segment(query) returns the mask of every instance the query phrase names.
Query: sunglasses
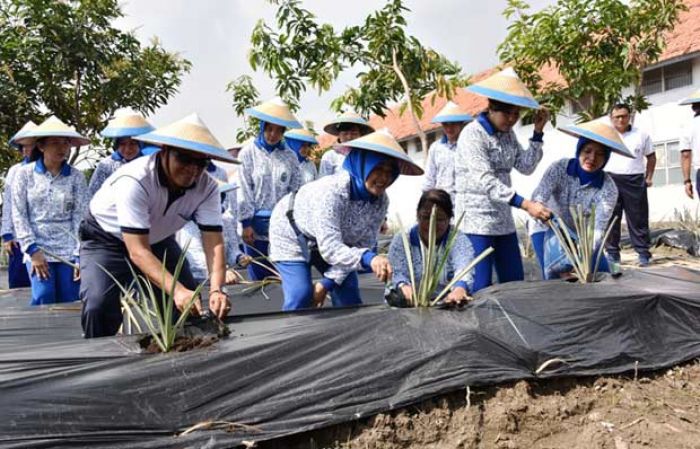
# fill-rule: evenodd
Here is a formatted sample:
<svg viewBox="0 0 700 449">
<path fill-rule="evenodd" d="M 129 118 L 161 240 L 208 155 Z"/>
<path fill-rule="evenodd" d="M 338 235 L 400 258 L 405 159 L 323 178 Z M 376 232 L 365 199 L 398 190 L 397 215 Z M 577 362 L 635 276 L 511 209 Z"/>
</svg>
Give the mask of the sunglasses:
<svg viewBox="0 0 700 449">
<path fill-rule="evenodd" d="M 206 157 L 202 158 L 193 156 L 185 152 L 181 152 L 176 150 L 171 150 L 173 154 L 179 163 L 183 165 L 193 165 L 199 168 L 204 168 L 208 166 L 212 159 Z"/>
</svg>

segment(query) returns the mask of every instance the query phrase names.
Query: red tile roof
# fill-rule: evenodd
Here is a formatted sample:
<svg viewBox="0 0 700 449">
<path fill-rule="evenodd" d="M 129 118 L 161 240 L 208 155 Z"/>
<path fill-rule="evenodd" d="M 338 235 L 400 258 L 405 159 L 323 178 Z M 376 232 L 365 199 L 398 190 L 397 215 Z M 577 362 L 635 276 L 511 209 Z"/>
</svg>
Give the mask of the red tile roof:
<svg viewBox="0 0 700 449">
<path fill-rule="evenodd" d="M 700 51 L 700 0 L 685 0 L 689 10 L 682 13 L 678 24 L 667 36 L 666 48 L 659 60 L 661 62 Z M 369 122 L 375 129 L 386 128 L 400 141 L 417 135 L 413 122 L 407 110 L 399 117 L 398 108 L 393 106 L 384 118 L 375 115 L 370 118 Z M 433 100 L 430 95 L 423 102 L 424 111 L 420 124 L 423 130 L 427 132 L 439 128 L 439 124 L 430 123 L 435 114 L 446 104 L 447 99 L 438 97 Z M 473 116 L 486 107 L 486 98 L 470 93 L 463 89 L 459 89 L 452 101 L 467 109 Z M 544 81 L 562 81 L 554 67 L 547 67 L 542 70 L 541 74 Z M 335 137 L 324 133 L 319 138 L 320 147 L 327 147 L 335 143 Z M 497 69 L 492 68 L 472 76 L 471 82 L 476 82 L 489 76 Z"/>
</svg>

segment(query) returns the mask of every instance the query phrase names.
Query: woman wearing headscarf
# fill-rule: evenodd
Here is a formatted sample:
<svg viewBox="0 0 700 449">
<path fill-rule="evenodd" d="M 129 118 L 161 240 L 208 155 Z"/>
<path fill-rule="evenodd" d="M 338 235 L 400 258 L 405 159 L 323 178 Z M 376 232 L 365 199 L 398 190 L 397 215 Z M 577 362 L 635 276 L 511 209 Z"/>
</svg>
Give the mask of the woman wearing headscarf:
<svg viewBox="0 0 700 449">
<path fill-rule="evenodd" d="M 270 228 L 271 242 L 271 258 L 281 275 L 284 294 L 284 310 L 296 310 L 315 306 L 320 308 L 329 292 L 334 306 L 347 306 L 361 304 L 357 271 L 369 268 L 383 283 L 391 278 L 392 270 L 388 258 L 371 251 L 387 210 L 389 200 L 385 190 L 401 175 L 420 175 L 423 171 L 407 157 L 393 137 L 385 131 L 379 131 L 347 143 L 351 150 L 344 162 L 342 171 L 305 185 L 295 194 L 288 195 L 279 202 L 273 211 Z M 311 272 L 312 265 L 320 271 L 322 277 L 317 283 L 312 283 Z"/>
<path fill-rule="evenodd" d="M 87 186 L 84 175 L 66 162 L 72 147 L 86 144 L 90 141 L 55 117 L 51 117 L 26 135 L 35 138 L 41 157 L 19 169 L 12 187 L 12 216 L 17 238 L 25 255 L 24 259 L 30 277 L 32 292 L 32 305 L 50 304 L 77 300 L 79 291 L 79 271 L 66 262 L 76 263 L 79 255 L 78 229 L 88 203 Z"/>
<path fill-rule="evenodd" d="M 37 124 L 29 120 L 10 140 L 10 144 L 22 153 L 22 161 L 10 167 L 5 177 L 4 184 L 2 215 L 2 235 L 3 247 L 8 255 L 8 288 L 21 288 L 30 286 L 30 282 L 26 268 L 23 261 L 24 256 L 16 239 L 12 217 L 12 187 L 18 169 L 37 159 L 41 154 L 35 145 L 35 139 L 26 137 L 27 133 L 36 128 Z"/>
<path fill-rule="evenodd" d="M 613 151 L 627 157 L 634 158 L 614 128 L 598 120 L 577 125 L 568 126 L 560 130 L 579 138 L 576 147 L 575 157 L 562 159 L 552 164 L 546 171 L 532 196 L 533 201 L 544 203 L 553 213 L 555 219 L 560 220 L 571 232 L 576 229 L 570 210 L 581 206 L 583 214 L 590 214 L 595 207 L 594 240 L 595 255 L 602 250 L 603 240 L 617 201 L 618 191 L 611 177 L 603 171 Z M 559 243 L 547 224 L 540 221 L 532 220 L 529 230 L 531 234 L 533 246 L 545 279 L 558 278 L 571 272 L 573 268 L 566 263 L 553 266 L 545 266 L 545 248 L 559 248 L 552 253 L 563 254 Z M 607 260 L 603 255 L 601 259 L 600 271 L 609 271 Z"/>
<path fill-rule="evenodd" d="M 296 155 L 299 162 L 299 167 L 301 174 L 301 184 L 303 185 L 318 178 L 318 171 L 314 162 L 308 157 L 311 147 L 317 145 L 318 142 L 312 131 L 305 129 L 294 129 L 288 131 L 284 134 L 284 138 L 287 145 Z"/>
<path fill-rule="evenodd" d="M 408 231 L 408 236 L 413 273 L 415 281 L 420 283 L 424 274 L 423 248 L 429 247 L 430 221 L 433 208 L 435 208 L 435 226 L 436 230 L 435 243 L 441 258 L 445 253 L 449 236 L 452 231 L 451 221 L 454 215 L 453 206 L 449 193 L 440 189 L 430 189 L 423 193 L 418 203 L 417 210 L 417 223 Z M 411 302 L 414 296 L 416 286 L 411 284 L 411 272 L 409 268 L 409 261 L 404 246 L 402 233 L 397 233 L 394 237 L 389 248 L 389 259 L 394 271 L 391 284 L 395 289 L 400 291 L 404 299 Z M 435 293 L 439 294 L 453 279 L 456 275 L 465 269 L 475 257 L 472 246 L 467 236 L 457 230 L 454 242 L 449 252 L 447 260 Z M 455 283 L 450 292 L 445 298 L 446 303 L 458 303 L 466 299 L 473 286 L 473 275 L 470 271 L 466 276 Z"/>
<path fill-rule="evenodd" d="M 363 117 L 353 112 L 347 112 L 338 116 L 324 127 L 325 132 L 337 137 L 337 145 L 324 153 L 320 161 L 319 174 L 320 177 L 333 174 L 341 170 L 343 165 L 344 160 L 350 150 L 344 143 L 361 137 L 373 132 L 374 130 Z"/>
<path fill-rule="evenodd" d="M 440 123 L 444 133 L 442 138 L 434 142 L 430 147 L 427 157 L 423 191 L 434 189 L 442 189 L 449 193 L 454 205 L 455 195 L 455 172 L 454 159 L 457 147 L 457 141 L 460 133 L 464 126 L 474 118 L 462 108 L 453 102 L 448 102 L 433 119 L 431 123 Z"/>
<path fill-rule="evenodd" d="M 512 69 L 506 69 L 478 83 L 470 85 L 467 90 L 488 98 L 488 108 L 461 131 L 455 157 L 456 185 L 456 216 L 465 215 L 460 228 L 469 238 L 476 254 L 480 254 L 490 246 L 495 250 L 476 266 L 474 274 L 474 293 L 490 285 L 494 267 L 500 283 L 521 280 L 525 277 L 511 207 L 524 209 L 533 217 L 545 220 L 549 218 L 549 210 L 540 203 L 524 199 L 512 186 L 510 172 L 514 169 L 526 175 L 533 173 L 542 157 L 543 130 L 548 118 L 546 111 L 538 110 L 535 117 L 533 134 L 527 149 L 522 148 L 513 129 L 519 119 L 521 107 L 537 109 L 538 104 Z"/>
<path fill-rule="evenodd" d="M 140 115 L 135 113 L 131 113 L 116 117 L 108 123 L 107 127 L 101 131 L 101 135 L 106 138 L 112 139 L 113 147 L 113 151 L 111 155 L 105 158 L 98 163 L 91 177 L 88 189 L 90 199 L 100 188 L 106 179 L 120 167 L 125 164 L 143 155 L 145 144 L 132 139 L 133 137 L 147 133 L 154 130 L 153 126 L 149 123 Z"/>
<path fill-rule="evenodd" d="M 301 127 L 287 105 L 279 97 L 247 110 L 247 114 L 260 120 L 260 132 L 253 142 L 243 147 L 238 155 L 241 165 L 238 172 L 239 182 L 239 218 L 241 222 L 245 253 L 265 265 L 265 260 L 260 260 L 268 255 L 269 239 L 269 222 L 272 209 L 283 196 L 298 189 L 301 184 L 301 176 L 297 157 L 292 150 L 286 148 L 283 138 L 286 128 L 296 129 Z M 261 280 L 275 273 L 252 262 L 248 267 L 248 275 L 251 280 Z"/>
</svg>

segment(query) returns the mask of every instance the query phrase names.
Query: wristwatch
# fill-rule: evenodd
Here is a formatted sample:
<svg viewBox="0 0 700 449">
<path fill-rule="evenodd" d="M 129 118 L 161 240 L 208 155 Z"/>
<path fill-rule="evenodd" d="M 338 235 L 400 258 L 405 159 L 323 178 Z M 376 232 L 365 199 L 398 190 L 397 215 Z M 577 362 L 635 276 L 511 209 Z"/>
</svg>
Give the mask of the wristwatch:
<svg viewBox="0 0 700 449">
<path fill-rule="evenodd" d="M 228 297 L 228 294 L 220 288 L 216 290 L 211 290 L 209 291 L 209 295 L 213 294 L 214 293 L 220 293 Z"/>
<path fill-rule="evenodd" d="M 684 184 L 692 184 L 692 180 L 690 179 L 686 179 L 684 182 Z"/>
</svg>

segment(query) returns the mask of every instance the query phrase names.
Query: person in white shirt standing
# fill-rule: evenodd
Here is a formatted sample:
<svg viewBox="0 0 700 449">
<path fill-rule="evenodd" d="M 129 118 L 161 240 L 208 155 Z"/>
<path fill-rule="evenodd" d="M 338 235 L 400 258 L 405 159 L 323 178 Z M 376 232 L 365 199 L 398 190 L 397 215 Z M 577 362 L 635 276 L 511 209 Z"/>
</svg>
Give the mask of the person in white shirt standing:
<svg viewBox="0 0 700 449">
<path fill-rule="evenodd" d="M 691 105 L 694 116 L 691 123 L 685 128 L 680 140 L 682 171 L 683 171 L 685 191 L 687 196 L 692 199 L 694 197 L 693 190 L 693 184 L 691 176 L 691 161 L 696 170 L 695 176 L 696 188 L 700 198 L 700 90 L 696 90 L 691 96 L 680 103 L 682 105 Z"/>
<path fill-rule="evenodd" d="M 630 238 L 633 246 L 638 255 L 639 266 L 648 266 L 651 258 L 650 248 L 649 213 L 647 189 L 652 186 L 652 179 L 656 164 L 656 157 L 651 138 L 647 133 L 631 124 L 631 109 L 629 105 L 620 103 L 613 106 L 610 115 L 611 123 L 621 136 L 626 146 L 632 153 L 635 158 L 632 159 L 613 154 L 605 170 L 612 178 L 619 192 L 617 204 L 614 210 L 612 220 L 616 219 L 605 246 L 608 256 L 614 264 L 620 262 L 620 243 L 622 214 L 624 213 Z"/>
</svg>

